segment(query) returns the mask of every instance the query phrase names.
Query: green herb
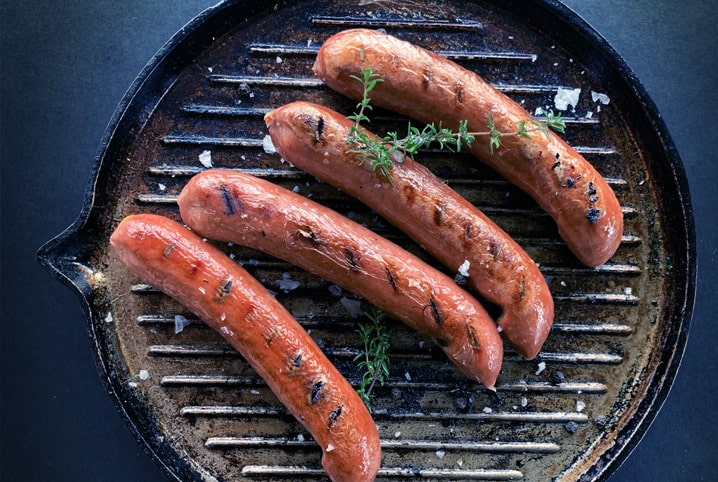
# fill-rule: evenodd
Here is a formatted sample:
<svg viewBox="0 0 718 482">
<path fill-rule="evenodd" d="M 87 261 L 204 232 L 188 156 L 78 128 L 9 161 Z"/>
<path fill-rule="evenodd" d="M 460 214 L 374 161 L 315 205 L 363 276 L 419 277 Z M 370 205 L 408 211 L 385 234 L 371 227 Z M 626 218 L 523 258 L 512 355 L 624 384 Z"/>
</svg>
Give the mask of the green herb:
<svg viewBox="0 0 718 482">
<path fill-rule="evenodd" d="M 372 392 L 377 382 L 382 386 L 389 375 L 390 360 L 387 353 L 390 346 L 391 332 L 384 322 L 386 315 L 383 311 L 373 308 L 368 312 L 364 312 L 369 322 L 360 324 L 358 332 L 365 348 L 355 357 L 355 361 L 361 360 L 358 366 L 363 372 L 360 387 L 357 392 L 371 412 Z"/>
<path fill-rule="evenodd" d="M 421 130 L 409 123 L 406 136 L 402 138 L 395 132 L 390 132 L 385 136 L 371 135 L 359 128 L 362 122 L 370 123 L 367 111 L 372 109 L 370 93 L 382 79 L 369 68 L 362 70 L 362 77 L 350 76 L 363 85 L 362 100 L 355 107 L 359 110 L 348 118 L 355 121 L 350 131 L 347 141 L 350 146 L 349 152 L 356 153 L 360 156 L 360 163 L 368 163 L 374 172 L 378 172 L 391 182 L 391 171 L 394 162 L 403 162 L 407 156 L 414 161 L 414 154 L 437 143 L 440 148 L 460 153 L 463 144 L 469 148 L 477 136 L 489 136 L 489 150 L 492 154 L 502 145 L 502 136 L 513 136 L 530 138 L 532 132 L 541 132 L 548 138 L 550 129 L 561 133 L 565 133 L 565 124 L 560 113 L 555 114 L 552 110 L 538 112 L 545 115 L 545 120 L 531 119 L 519 123 L 517 132 L 501 132 L 494 123 L 492 111 L 488 113 L 487 132 L 469 132 L 466 120 L 460 122 L 456 132 L 441 125 L 428 124 Z"/>
</svg>

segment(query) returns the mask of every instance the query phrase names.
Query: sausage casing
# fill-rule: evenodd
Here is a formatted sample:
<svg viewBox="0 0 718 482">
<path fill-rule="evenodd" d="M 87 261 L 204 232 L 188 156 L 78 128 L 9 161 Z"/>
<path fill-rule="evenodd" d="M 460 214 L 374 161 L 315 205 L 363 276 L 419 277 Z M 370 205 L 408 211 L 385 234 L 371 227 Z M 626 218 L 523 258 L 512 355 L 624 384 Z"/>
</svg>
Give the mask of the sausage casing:
<svg viewBox="0 0 718 482">
<path fill-rule="evenodd" d="M 496 326 L 482 306 L 448 277 L 402 248 L 334 211 L 270 182 L 239 172 L 219 170 L 209 170 L 194 176 L 183 189 L 178 200 L 182 219 L 195 231 L 207 237 L 251 247 L 285 260 L 359 295 L 411 327 L 434 339 L 464 374 L 492 389 L 499 373 L 503 355 L 503 346 Z"/>
<path fill-rule="evenodd" d="M 309 335 L 275 298 L 253 277 L 223 253 L 180 224 L 162 216 L 140 214 L 126 217 L 113 232 L 110 241 L 119 259 L 137 276 L 177 300 L 219 333 L 241 353 L 287 408 L 309 431 L 323 449 L 322 465 L 333 481 L 373 481 L 380 465 L 381 452 L 377 429 L 366 407 L 354 389 L 331 363 Z"/>
<path fill-rule="evenodd" d="M 363 87 L 353 76 L 362 77 L 361 69 L 369 68 L 382 79 L 370 94 L 372 104 L 393 110 L 426 123 L 441 123 L 445 127 L 456 129 L 460 121 L 467 121 L 469 131 L 486 133 L 490 114 L 495 128 L 504 133 L 518 132 L 520 122 L 530 125 L 531 116 L 517 103 L 493 87 L 476 74 L 439 55 L 381 32 L 367 29 L 354 29 L 341 32 L 329 38 L 321 47 L 313 67 L 314 73 L 333 89 L 355 99 L 362 99 Z M 613 190 L 591 164 L 552 131 L 546 135 L 533 131 L 530 136 L 506 135 L 501 138 L 502 146 L 492 152 L 488 134 L 478 135 L 470 150 L 474 155 L 531 196 L 557 223 L 559 233 L 570 249 L 584 265 L 595 267 L 609 260 L 619 247 L 623 232 L 623 213 Z"/>
<path fill-rule="evenodd" d="M 407 234 L 456 274 L 463 264 L 468 273 L 467 284 L 485 298 L 502 308 L 498 324 L 504 335 L 524 358 L 530 359 L 536 356 L 550 331 L 554 315 L 553 299 L 544 277 L 528 254 L 507 234 L 484 214 L 423 166 L 408 159 L 393 166 L 390 179 L 373 172 L 357 153 L 351 153 L 347 139 L 354 122 L 326 107 L 306 102 L 293 102 L 270 112 L 265 118 L 274 146 L 287 161 L 357 198 Z"/>
</svg>

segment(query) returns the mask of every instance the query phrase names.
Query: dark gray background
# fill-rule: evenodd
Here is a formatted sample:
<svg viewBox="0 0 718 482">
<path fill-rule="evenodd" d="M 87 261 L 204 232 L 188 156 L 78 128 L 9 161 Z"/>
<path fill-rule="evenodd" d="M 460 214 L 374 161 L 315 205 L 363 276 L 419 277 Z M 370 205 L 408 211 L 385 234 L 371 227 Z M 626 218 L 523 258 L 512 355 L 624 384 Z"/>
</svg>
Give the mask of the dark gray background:
<svg viewBox="0 0 718 482">
<path fill-rule="evenodd" d="M 187 21 L 214 2 L 210 0 L 38 1 L 28 2 L 3 0 L 0 7 L 2 89 L 0 93 L 1 267 L 1 395 L 0 480 L 131 481 L 164 481 L 165 477 L 134 440 L 117 413 L 98 376 L 80 306 L 74 294 L 42 270 L 35 259 L 36 248 L 71 224 L 79 213 L 90 171 L 105 128 L 124 92 L 152 55 Z M 661 112 L 685 164 L 692 192 L 697 226 L 699 279 L 696 308 L 684 360 L 672 391 L 647 435 L 611 481 L 718 481 L 714 465 L 718 454 L 718 424 L 715 407 L 718 402 L 718 358 L 714 351 L 718 330 L 709 303 L 718 289 L 716 254 L 718 247 L 714 201 L 718 172 L 716 155 L 717 69 L 718 12 L 714 1 L 566 0 L 616 48 L 642 81 Z"/>
</svg>

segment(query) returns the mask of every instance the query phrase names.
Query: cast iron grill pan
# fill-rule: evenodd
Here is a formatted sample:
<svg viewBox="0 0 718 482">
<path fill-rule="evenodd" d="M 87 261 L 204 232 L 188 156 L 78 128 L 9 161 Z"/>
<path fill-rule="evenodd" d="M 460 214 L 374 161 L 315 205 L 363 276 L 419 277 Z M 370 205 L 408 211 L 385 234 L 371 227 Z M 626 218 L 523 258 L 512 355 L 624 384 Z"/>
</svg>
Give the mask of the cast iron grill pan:
<svg viewBox="0 0 718 482">
<path fill-rule="evenodd" d="M 176 198 L 189 177 L 205 169 L 199 155 L 210 152 L 212 166 L 251 173 L 317 200 L 387 237 L 436 265 L 424 252 L 369 209 L 290 165 L 266 147 L 263 114 L 292 100 L 312 100 L 350 115 L 355 103 L 327 89 L 310 71 L 319 45 L 333 33 L 351 27 L 378 28 L 441 53 L 475 71 L 533 112 L 537 107 L 552 107 L 559 88 L 581 88 L 579 102 L 566 115 L 567 141 L 588 158 L 609 181 L 620 199 L 626 221 L 622 244 L 611 262 L 592 270 L 581 266 L 558 236 L 554 223 L 525 195 L 470 157 L 429 150 L 417 158 L 516 238 L 539 265 L 553 292 L 557 321 L 539 357 L 528 363 L 508 347 L 495 395 L 464 379 L 431 341 L 393 321 L 392 372 L 388 383 L 377 390 L 373 413 L 384 447 L 380 480 L 595 480 L 605 478 L 633 448 L 665 397 L 682 352 L 690 318 L 695 280 L 694 239 L 690 206 L 681 164 L 652 104 L 620 59 L 584 22 L 553 1 L 445 3 L 326 1 L 282 3 L 270 9 L 255 2 L 226 2 L 203 13 L 177 34 L 145 69 L 120 106 L 103 143 L 84 211 L 73 226 L 41 249 L 40 260 L 60 278 L 78 289 L 85 307 L 100 370 L 125 420 L 169 475 L 180 480 L 314 480 L 324 478 L 318 446 L 284 408 L 238 353 L 177 303 L 128 274 L 109 249 L 108 237 L 121 218 L 131 213 L 154 212 L 179 220 Z M 344 375 L 356 385 L 361 377 L 354 360 L 361 347 L 356 328 L 367 302 L 287 263 L 239 246 L 215 243 L 265 284 L 312 335 Z M 378 132 L 402 129 L 407 119 L 376 109 L 371 127 Z M 608 95 L 607 105 L 592 97 L 592 92 Z"/>
</svg>

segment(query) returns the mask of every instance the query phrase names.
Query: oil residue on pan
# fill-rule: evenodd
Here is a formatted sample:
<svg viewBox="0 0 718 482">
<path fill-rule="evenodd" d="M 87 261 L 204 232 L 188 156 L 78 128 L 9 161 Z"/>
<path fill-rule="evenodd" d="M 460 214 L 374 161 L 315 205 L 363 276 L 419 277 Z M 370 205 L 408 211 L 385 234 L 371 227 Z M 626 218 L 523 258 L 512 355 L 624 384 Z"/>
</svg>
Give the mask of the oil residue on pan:
<svg viewBox="0 0 718 482">
<path fill-rule="evenodd" d="M 310 73 L 314 57 L 323 40 L 341 29 L 358 26 L 379 28 L 450 57 L 480 75 L 532 111 L 540 107 L 556 107 L 564 92 L 581 90 L 566 112 L 567 140 L 608 179 L 622 204 L 626 227 L 620 249 L 609 263 L 594 269 L 582 268 L 558 237 L 554 224 L 529 198 L 469 157 L 430 151 L 420 155 L 425 164 L 515 238 L 539 264 L 555 297 L 556 323 L 539 357 L 529 363 L 508 349 L 495 395 L 463 379 L 430 341 L 394 322 L 390 380 L 377 390 L 374 412 L 384 451 L 380 479 L 513 480 L 594 480 L 604 478 L 630 450 L 660 405 L 681 354 L 691 310 L 694 282 L 692 225 L 680 186 L 681 166 L 655 113 L 647 109 L 621 60 L 579 19 L 551 2 L 522 3 L 520 14 L 489 2 L 447 2 L 439 15 L 408 14 L 400 2 L 373 4 L 370 12 L 358 2 L 325 1 L 290 4 L 276 9 L 228 2 L 205 12 L 176 37 L 145 71 L 108 131 L 92 196 L 80 222 L 44 247 L 40 259 L 60 278 L 78 288 L 89 309 L 89 320 L 102 373 L 122 412 L 171 476 L 184 480 L 310 480 L 322 475 L 318 447 L 236 352 L 174 301 L 131 277 L 111 253 L 107 239 L 121 218 L 135 212 L 154 212 L 179 220 L 176 197 L 192 174 L 214 167 L 234 169 L 260 176 L 342 212 L 433 263 L 421 250 L 362 205 L 284 162 L 267 144 L 263 114 L 294 100 L 309 100 L 350 115 L 355 104 L 328 89 Z M 217 245 L 262 281 L 307 329 L 345 376 L 356 385 L 361 375 L 353 360 L 360 349 L 355 306 L 368 307 L 349 293 L 278 260 L 238 246 Z M 373 131 L 397 130 L 405 120 L 377 110 Z M 552 25 L 548 33 L 536 25 Z"/>
</svg>

